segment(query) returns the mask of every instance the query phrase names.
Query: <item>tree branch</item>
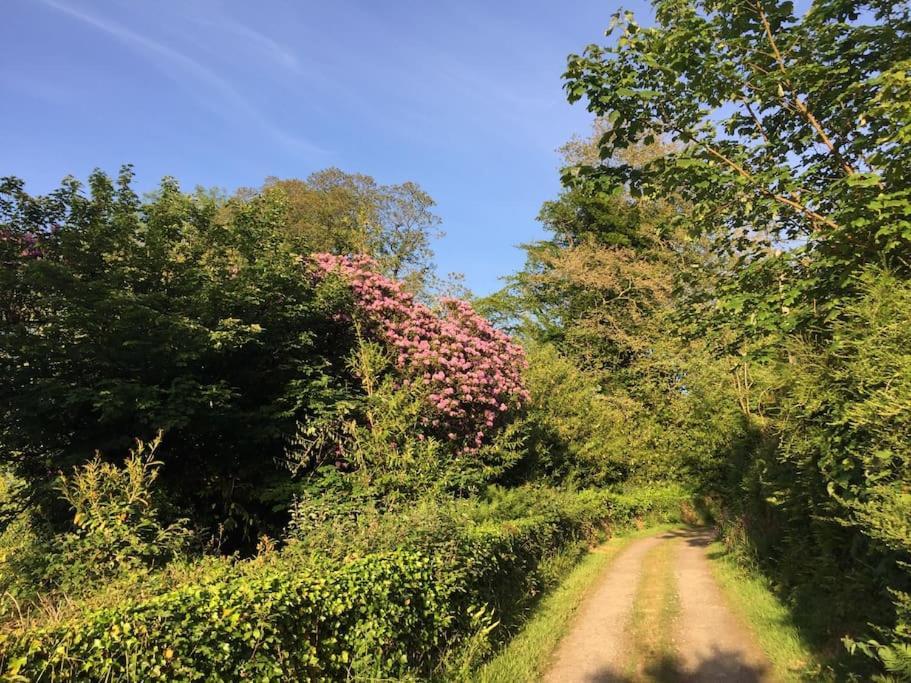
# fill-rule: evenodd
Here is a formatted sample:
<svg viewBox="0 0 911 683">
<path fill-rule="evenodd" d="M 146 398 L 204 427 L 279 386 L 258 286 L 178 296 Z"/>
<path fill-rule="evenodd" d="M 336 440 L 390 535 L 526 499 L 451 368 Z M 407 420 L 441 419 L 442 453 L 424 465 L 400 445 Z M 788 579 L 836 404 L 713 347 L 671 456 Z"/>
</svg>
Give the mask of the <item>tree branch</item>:
<svg viewBox="0 0 911 683">
<path fill-rule="evenodd" d="M 754 182 L 754 187 L 762 194 L 780 203 L 788 206 L 803 214 L 815 222 L 822 223 L 834 229 L 839 229 L 839 225 L 831 219 L 824 216 L 795 200 L 784 195 L 778 194 Z M 697 140 L 697 144 L 714 157 L 743 177 L 751 181 L 755 181 L 754 175 L 707 143 Z"/>
<path fill-rule="evenodd" d="M 785 83 L 793 96 L 793 102 L 797 109 L 815 131 L 823 143 L 834 156 L 847 175 L 856 174 L 856 170 L 844 157 L 836 145 L 829 137 L 818 120 L 809 109 L 795 89 L 788 76 L 783 56 L 778 47 L 773 34 L 769 20 L 759 0 L 755 0 L 755 5 L 774 58 Z"/>
<path fill-rule="evenodd" d="M 765 130 L 760 119 L 758 117 L 746 99 L 744 99 L 743 102 L 746 109 L 752 118 L 755 124 L 757 130 L 767 144 L 770 143 L 770 139 Z"/>
</svg>

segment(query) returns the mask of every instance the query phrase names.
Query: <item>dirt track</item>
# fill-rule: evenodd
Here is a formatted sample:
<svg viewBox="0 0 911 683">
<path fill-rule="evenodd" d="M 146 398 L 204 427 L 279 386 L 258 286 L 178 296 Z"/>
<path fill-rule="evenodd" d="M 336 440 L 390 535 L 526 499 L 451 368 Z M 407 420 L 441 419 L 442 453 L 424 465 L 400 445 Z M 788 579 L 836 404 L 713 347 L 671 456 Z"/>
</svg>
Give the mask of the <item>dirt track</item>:
<svg viewBox="0 0 911 683">
<path fill-rule="evenodd" d="M 676 530 L 636 541 L 614 560 L 598 581 L 577 614 L 570 631 L 557 647 L 551 668 L 545 678 L 548 683 L 575 683 L 651 681 L 729 681 L 743 683 L 772 681 L 768 665 L 754 639 L 727 606 L 710 570 L 705 550 L 711 540 L 710 532 L 702 530 Z M 665 597 L 674 601 L 674 615 L 670 622 L 650 625 L 662 632 L 673 647 L 659 657 L 644 656 L 632 628 L 638 595 L 649 590 L 639 579 L 660 544 L 670 544 L 668 557 L 677 595 Z"/>
</svg>

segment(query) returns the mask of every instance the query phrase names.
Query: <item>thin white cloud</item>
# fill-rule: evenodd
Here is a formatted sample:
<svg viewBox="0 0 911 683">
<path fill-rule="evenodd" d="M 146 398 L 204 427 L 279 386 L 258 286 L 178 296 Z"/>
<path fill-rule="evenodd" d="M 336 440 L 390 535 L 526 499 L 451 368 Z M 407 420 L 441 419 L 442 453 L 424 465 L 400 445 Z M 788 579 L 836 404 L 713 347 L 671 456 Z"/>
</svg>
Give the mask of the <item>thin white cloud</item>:
<svg viewBox="0 0 911 683">
<path fill-rule="evenodd" d="M 138 33 L 120 24 L 97 16 L 56 0 L 41 0 L 45 5 L 108 34 L 135 50 L 156 56 L 165 62 L 169 68 L 161 64 L 156 64 L 166 75 L 182 84 L 187 75 L 222 99 L 221 105 L 217 106 L 191 85 L 190 90 L 197 100 L 223 116 L 233 111 L 238 111 L 255 123 L 267 134 L 281 144 L 293 147 L 306 152 L 323 155 L 328 152 L 310 141 L 288 132 L 277 125 L 245 97 L 228 81 L 208 67 L 189 56 L 169 46 Z"/>
<path fill-rule="evenodd" d="M 295 73 L 302 73 L 302 67 L 299 59 L 291 49 L 268 36 L 220 12 L 216 21 L 211 16 L 194 18 L 195 22 L 203 26 L 213 27 L 237 35 L 246 40 L 248 44 L 256 45 L 262 53 L 273 62 Z"/>
</svg>

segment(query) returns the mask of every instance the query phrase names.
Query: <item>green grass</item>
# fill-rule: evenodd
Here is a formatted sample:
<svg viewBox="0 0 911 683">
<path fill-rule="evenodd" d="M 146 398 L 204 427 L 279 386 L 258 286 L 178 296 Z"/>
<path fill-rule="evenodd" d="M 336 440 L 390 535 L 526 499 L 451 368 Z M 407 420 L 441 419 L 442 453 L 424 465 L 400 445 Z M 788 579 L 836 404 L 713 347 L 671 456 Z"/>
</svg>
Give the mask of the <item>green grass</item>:
<svg viewBox="0 0 911 683">
<path fill-rule="evenodd" d="M 633 540 L 676 527 L 672 523 L 618 535 L 584 556 L 559 585 L 541 601 L 538 607 L 517 635 L 491 660 L 481 668 L 473 679 L 485 683 L 520 683 L 540 680 L 561 637 L 566 633 L 574 615 L 598 577 L 612 560 Z"/>
<path fill-rule="evenodd" d="M 813 652 L 807 639 L 796 625 L 789 609 L 773 592 L 768 580 L 736 562 L 719 542 L 709 547 L 710 566 L 731 607 L 750 628 L 773 666 L 774 681 L 820 681 L 833 680 L 830 671 Z"/>
<path fill-rule="evenodd" d="M 676 578 L 673 569 L 676 546 L 670 542 L 663 542 L 650 550 L 644 559 L 629 622 L 629 647 L 626 674 L 630 681 L 670 681 L 679 680 L 676 661 L 677 657 L 673 635 L 675 623 L 679 615 L 680 608 Z"/>
</svg>

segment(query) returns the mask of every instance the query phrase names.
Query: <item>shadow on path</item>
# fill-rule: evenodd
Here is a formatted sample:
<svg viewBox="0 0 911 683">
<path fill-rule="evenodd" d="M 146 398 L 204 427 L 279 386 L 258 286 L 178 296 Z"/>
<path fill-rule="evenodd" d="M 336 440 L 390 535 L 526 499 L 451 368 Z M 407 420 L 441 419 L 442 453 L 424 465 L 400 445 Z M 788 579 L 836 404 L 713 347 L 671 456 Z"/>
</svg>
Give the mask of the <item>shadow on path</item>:
<svg viewBox="0 0 911 683">
<path fill-rule="evenodd" d="M 659 538 L 666 539 L 672 539 L 681 538 L 685 540 L 686 545 L 693 547 L 708 547 L 716 538 L 716 531 L 710 527 L 688 527 L 668 531 L 660 535 Z"/>
<path fill-rule="evenodd" d="M 708 547 L 715 539 L 715 532 L 709 528 L 690 527 L 668 531 L 641 540 L 632 545 L 614 561 L 581 608 L 572 628 L 557 648 L 553 664 L 543 679 L 549 683 L 642 683 L 650 681 L 661 683 L 710 682 L 759 683 L 771 680 L 771 671 L 765 657 L 750 634 L 730 611 L 710 571 L 707 557 Z M 649 552 L 663 544 L 675 549 L 672 555 L 672 568 L 680 612 L 662 621 L 661 628 L 670 632 L 673 645 L 666 653 L 637 653 L 629 631 L 630 619 Z"/>
<path fill-rule="evenodd" d="M 661 683 L 695 683 L 710 682 L 757 683 L 768 680 L 768 667 L 745 662 L 739 653 L 715 650 L 711 657 L 703 660 L 697 669 L 689 671 L 684 669 L 676 658 L 666 657 L 648 667 L 642 674 L 634 676 L 606 668 L 585 679 L 591 683 L 640 683 L 644 681 L 655 681 Z"/>
</svg>

